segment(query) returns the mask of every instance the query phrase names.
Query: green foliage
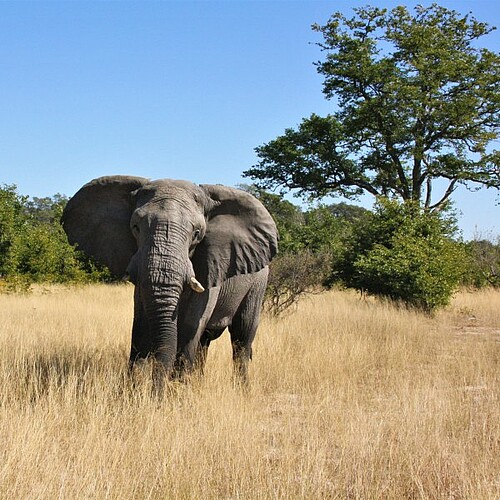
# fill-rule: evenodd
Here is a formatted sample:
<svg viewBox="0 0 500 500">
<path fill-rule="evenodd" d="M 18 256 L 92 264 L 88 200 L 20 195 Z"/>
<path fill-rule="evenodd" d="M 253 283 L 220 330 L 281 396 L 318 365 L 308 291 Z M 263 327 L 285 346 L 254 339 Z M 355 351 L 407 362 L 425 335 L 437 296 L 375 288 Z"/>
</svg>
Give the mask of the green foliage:
<svg viewBox="0 0 500 500">
<path fill-rule="evenodd" d="M 337 275 L 342 278 L 346 285 L 377 295 L 388 297 L 394 300 L 400 300 L 408 304 L 429 312 L 446 305 L 459 285 L 467 259 L 464 246 L 452 239 L 455 227 L 452 217 L 441 213 L 424 211 L 416 204 L 410 202 L 403 204 L 381 198 L 378 202 L 374 213 L 355 227 L 346 245 L 343 259 L 336 263 Z"/>
<path fill-rule="evenodd" d="M 472 242 L 464 245 L 455 239 L 457 228 L 453 214 L 444 207 L 439 211 L 424 210 L 415 202 L 400 203 L 380 197 L 373 212 L 345 203 L 319 206 L 303 211 L 278 195 L 269 193 L 254 186 L 244 187 L 261 200 L 273 216 L 280 230 L 280 254 L 271 264 L 271 275 L 267 296 L 267 304 L 272 313 L 278 314 L 284 311 L 301 297 L 322 287 L 340 284 L 376 295 L 390 298 L 430 312 L 446 305 L 460 284 L 476 286 L 494 285 L 498 281 L 500 262 L 499 247 L 489 242 Z"/>
<path fill-rule="evenodd" d="M 335 117 L 330 115 L 324 118 L 314 114 L 302 121 L 297 130 L 287 128 L 284 134 L 266 144 L 255 149 L 260 161 L 258 165 L 246 171 L 244 175 L 253 179 L 263 188 L 281 188 L 283 193 L 290 189 L 296 189 L 298 194 L 310 200 L 321 198 L 329 194 L 334 193 L 350 198 L 354 198 L 362 193 L 364 188 L 370 190 L 369 180 L 350 157 L 350 150 L 341 125 Z M 353 182 L 345 182 L 349 178 Z"/>
<path fill-rule="evenodd" d="M 243 186 L 263 202 L 274 218 L 280 232 L 280 254 L 271 264 L 271 274 L 267 295 L 267 304 L 271 313 L 280 314 L 304 295 L 338 283 L 405 302 L 430 312 L 446 304 L 459 282 L 471 286 L 499 286 L 500 246 L 485 240 L 461 244 L 452 239 L 456 229 L 453 218 L 445 213 L 422 210 L 416 203 L 403 203 L 380 199 L 374 212 L 344 203 L 312 207 L 304 211 L 282 197 L 253 186 Z M 83 282 L 109 280 L 110 274 L 68 244 L 66 236 L 59 222 L 60 216 L 67 200 L 63 195 L 29 199 L 18 194 L 15 186 L 4 186 L 0 191 L 0 283 L 4 289 L 28 290 L 32 282 Z"/>
<path fill-rule="evenodd" d="M 426 311 L 433 311 L 438 308 L 447 305 L 460 280 L 461 272 L 457 264 L 463 256 L 458 245 L 452 241 L 441 238 L 408 238 L 400 234 L 393 237 L 391 249 L 379 244 L 375 245 L 366 255 L 362 255 L 355 261 L 355 268 L 358 274 L 357 279 L 357 286 L 372 293 L 403 301 Z"/>
<path fill-rule="evenodd" d="M 58 193 L 51 197 L 46 197 L 42 198 L 34 197 L 30 200 L 27 200 L 24 205 L 24 209 L 31 219 L 42 223 L 51 224 L 55 224 L 60 220 L 64 208 L 68 201 L 67 197 Z"/>
<path fill-rule="evenodd" d="M 469 264 L 466 270 L 463 281 L 463 285 L 479 288 L 487 286 L 500 287 L 500 238 L 498 238 L 496 244 L 486 239 L 469 241 L 466 245 L 466 249 L 469 260 Z"/>
<path fill-rule="evenodd" d="M 100 274 L 96 268 L 87 273 L 82 262 L 83 258 L 75 249 L 68 244 L 66 235 L 58 222 L 53 224 L 37 223 L 30 225 L 20 238 L 17 256 L 17 272 L 31 282 L 49 282 L 53 283 L 70 282 L 84 282 L 106 277 L 106 273 Z"/>
<path fill-rule="evenodd" d="M 298 194 L 310 199 L 318 199 L 330 194 L 354 198 L 363 192 L 405 201 L 412 200 L 430 208 L 443 206 L 459 183 L 500 188 L 500 152 L 490 148 L 500 136 L 500 55 L 477 47 L 477 41 L 495 29 L 469 15 L 464 16 L 434 4 L 429 7 L 416 6 L 413 16 L 406 7 L 399 6 L 390 11 L 373 7 L 356 8 L 354 17 L 349 19 L 340 13 L 334 14 L 326 25 L 313 27 L 324 39 L 320 46 L 326 54 L 324 61 L 317 64 L 318 72 L 324 76 L 323 91 L 327 99 L 335 99 L 340 111 L 325 117 L 312 115 L 301 122 L 297 129 L 287 129 L 284 134 L 256 149 L 260 162 L 244 173 L 266 189 L 298 190 Z M 447 187 L 433 201 L 432 188 L 435 179 L 447 180 Z"/>
<path fill-rule="evenodd" d="M 298 230 L 297 238 L 300 242 L 302 247 L 314 253 L 326 252 L 331 253 L 339 241 L 338 237 L 342 232 L 342 227 L 343 223 L 341 219 L 333 214 L 326 205 L 322 205 L 317 207 L 312 208 L 305 213 L 305 219 L 304 223 Z"/>
<path fill-rule="evenodd" d="M 109 278 L 109 272 L 105 269 L 98 267 L 82 254 L 69 245 L 67 238 L 59 222 L 61 214 L 67 199 L 59 194 L 51 198 L 35 198 L 31 200 L 18 194 L 15 186 L 4 186 L 0 191 L 0 278 L 11 288 L 18 290 L 25 290 L 29 288 L 30 283 L 39 282 L 51 283 L 96 281 Z"/>
<path fill-rule="evenodd" d="M 284 199 L 282 195 L 272 194 L 254 185 L 239 185 L 240 188 L 255 196 L 261 201 L 271 214 L 277 226 L 280 237 L 279 246 L 280 254 L 287 253 L 298 253 L 303 251 L 333 255 L 337 253 L 345 238 L 345 234 L 350 232 L 352 223 L 363 217 L 367 216 L 370 212 L 364 208 L 343 203 L 329 205 L 321 204 L 304 211 L 299 207 Z"/>
<path fill-rule="evenodd" d="M 280 195 L 270 193 L 253 185 L 240 185 L 239 187 L 254 195 L 266 206 L 276 223 L 280 234 L 279 249 L 280 253 L 271 263 L 271 271 L 266 300 L 269 311 L 274 314 L 280 314 L 298 301 L 302 296 L 323 289 L 337 281 L 332 273 L 332 263 L 340 259 L 344 254 L 345 242 L 350 234 L 354 223 L 371 214 L 368 210 L 344 203 L 312 207 L 305 211 L 286 200 Z"/>
<path fill-rule="evenodd" d="M 18 245 L 20 237 L 25 228 L 26 220 L 23 210 L 24 203 L 27 199 L 18 195 L 15 186 L 4 186 L 0 191 L 0 277 L 14 273 L 17 266 L 17 257 Z"/>
</svg>

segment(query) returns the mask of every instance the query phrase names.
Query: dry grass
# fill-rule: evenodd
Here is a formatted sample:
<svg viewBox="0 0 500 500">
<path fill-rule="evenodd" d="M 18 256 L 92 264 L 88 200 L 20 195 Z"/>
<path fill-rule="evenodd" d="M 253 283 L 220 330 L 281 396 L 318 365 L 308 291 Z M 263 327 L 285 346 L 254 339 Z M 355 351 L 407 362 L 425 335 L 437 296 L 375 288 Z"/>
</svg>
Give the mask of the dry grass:
<svg viewBox="0 0 500 500">
<path fill-rule="evenodd" d="M 492 291 L 457 296 L 453 306 L 433 319 L 343 292 L 330 292 L 302 302 L 294 313 L 283 319 L 265 319 L 257 337 L 251 371 L 252 384 L 248 395 L 232 388 L 229 341 L 224 337 L 211 347 L 205 378 L 177 388 L 162 404 L 151 399 L 147 380 L 132 389 L 125 374 L 132 312 L 132 289 L 128 287 L 93 286 L 38 293 L 28 296 L 0 295 L 0 498 L 181 498 L 383 498 L 454 498 L 491 499 L 500 497 L 500 341 L 500 293 Z"/>
</svg>

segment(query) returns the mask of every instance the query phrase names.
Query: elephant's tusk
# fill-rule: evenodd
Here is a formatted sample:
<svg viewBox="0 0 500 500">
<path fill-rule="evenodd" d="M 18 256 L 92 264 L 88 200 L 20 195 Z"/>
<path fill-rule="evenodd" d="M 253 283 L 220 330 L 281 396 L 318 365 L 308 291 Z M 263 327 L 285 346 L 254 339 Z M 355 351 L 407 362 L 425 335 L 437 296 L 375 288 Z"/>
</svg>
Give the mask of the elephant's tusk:
<svg viewBox="0 0 500 500">
<path fill-rule="evenodd" d="M 196 292 L 198 293 L 202 293 L 206 290 L 204 288 L 194 276 L 192 276 L 189 281 L 189 284 L 192 289 Z"/>
</svg>

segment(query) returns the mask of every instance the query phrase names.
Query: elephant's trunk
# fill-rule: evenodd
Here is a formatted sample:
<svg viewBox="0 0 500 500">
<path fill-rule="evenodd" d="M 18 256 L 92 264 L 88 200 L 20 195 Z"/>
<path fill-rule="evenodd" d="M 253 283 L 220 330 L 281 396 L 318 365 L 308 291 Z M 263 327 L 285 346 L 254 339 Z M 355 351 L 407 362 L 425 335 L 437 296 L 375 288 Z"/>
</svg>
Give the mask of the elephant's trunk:
<svg viewBox="0 0 500 500">
<path fill-rule="evenodd" d="M 151 242 L 142 259 L 141 286 L 144 308 L 147 317 L 153 353 L 158 365 L 158 370 L 168 376 L 172 373 L 177 349 L 177 319 L 179 299 L 183 289 L 188 280 L 187 273 L 191 266 L 187 264 L 188 258 L 187 232 L 180 226 L 165 223 L 158 225 L 152 233 Z"/>
<path fill-rule="evenodd" d="M 145 310 L 148 322 L 152 351 L 156 360 L 161 366 L 166 374 L 170 374 L 174 364 L 177 347 L 177 315 L 180 292 L 177 286 L 151 284 L 150 297 L 145 300 Z"/>
</svg>

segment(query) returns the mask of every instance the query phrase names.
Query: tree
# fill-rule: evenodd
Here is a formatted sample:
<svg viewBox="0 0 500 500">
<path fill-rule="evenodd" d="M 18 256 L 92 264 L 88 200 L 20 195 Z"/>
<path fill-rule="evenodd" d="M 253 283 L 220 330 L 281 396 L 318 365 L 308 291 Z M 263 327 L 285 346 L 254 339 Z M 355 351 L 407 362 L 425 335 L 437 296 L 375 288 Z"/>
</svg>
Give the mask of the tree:
<svg viewBox="0 0 500 500">
<path fill-rule="evenodd" d="M 336 99 L 339 111 L 325 117 L 314 115 L 302 120 L 297 129 L 288 128 L 283 135 L 257 148 L 259 163 L 243 173 L 265 189 L 299 190 L 297 194 L 312 199 L 334 194 L 354 198 L 363 193 L 416 202 L 428 209 L 441 208 L 459 184 L 500 189 L 500 152 L 490 147 L 500 135 L 500 55 L 489 50 L 477 48 L 476 41 L 496 28 L 433 3 L 430 7 L 416 6 L 414 16 L 402 5 L 390 11 L 373 7 L 353 9 L 356 15 L 349 19 L 336 12 L 324 26 L 314 25 L 313 29 L 323 35 L 324 41 L 318 44 L 326 54 L 325 60 L 317 63 L 317 71 L 324 76 L 323 91 L 327 99 Z M 445 189 L 435 199 L 432 192 L 433 180 L 447 180 Z"/>
<path fill-rule="evenodd" d="M 25 203 L 25 211 L 32 219 L 42 223 L 54 224 L 60 220 L 64 208 L 68 201 L 67 197 L 58 193 L 51 197 L 42 197 L 44 198 L 34 197 Z"/>
</svg>

